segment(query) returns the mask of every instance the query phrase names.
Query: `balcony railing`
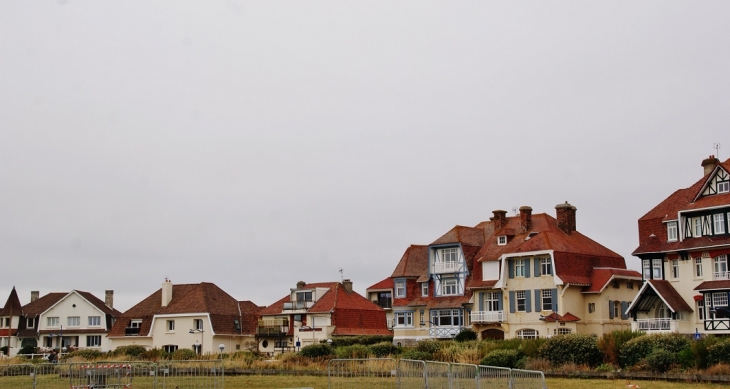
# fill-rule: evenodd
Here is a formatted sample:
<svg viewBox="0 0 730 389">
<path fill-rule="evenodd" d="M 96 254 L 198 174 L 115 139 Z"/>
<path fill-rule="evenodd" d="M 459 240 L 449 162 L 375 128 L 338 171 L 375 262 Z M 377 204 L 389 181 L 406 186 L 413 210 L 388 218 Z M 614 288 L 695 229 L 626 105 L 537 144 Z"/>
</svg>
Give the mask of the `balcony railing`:
<svg viewBox="0 0 730 389">
<path fill-rule="evenodd" d="M 678 327 L 678 321 L 671 319 L 660 318 L 658 319 L 639 319 L 633 322 L 632 323 L 632 330 L 637 331 L 666 332 L 676 332 Z"/>
<path fill-rule="evenodd" d="M 504 311 L 476 311 L 471 313 L 471 322 L 476 323 L 488 323 L 505 322 Z"/>
<path fill-rule="evenodd" d="M 453 338 L 466 327 L 456 326 L 442 327 L 436 326 L 429 328 L 429 336 L 436 338 Z"/>
<path fill-rule="evenodd" d="M 392 308 L 392 303 L 391 299 L 387 298 L 383 298 L 385 299 L 379 299 L 373 302 L 382 308 Z"/>
<path fill-rule="evenodd" d="M 262 336 L 282 336 L 287 334 L 289 329 L 289 320 L 285 318 L 273 318 L 269 319 L 259 319 L 257 329 L 257 335 Z"/>
<path fill-rule="evenodd" d="M 126 327 L 125 330 L 125 336 L 139 336 L 140 331 L 140 327 Z"/>
<path fill-rule="evenodd" d="M 721 271 L 723 272 L 714 272 L 714 280 L 730 280 L 730 272 L 726 271 Z"/>
<path fill-rule="evenodd" d="M 283 309 L 286 310 L 302 310 L 310 308 L 314 305 L 314 301 L 296 301 L 294 302 L 285 302 L 284 305 Z"/>
<path fill-rule="evenodd" d="M 433 265 L 433 273 L 437 274 L 446 273 L 453 273 L 458 271 L 462 266 L 462 262 L 449 261 L 444 262 L 435 262 Z"/>
</svg>

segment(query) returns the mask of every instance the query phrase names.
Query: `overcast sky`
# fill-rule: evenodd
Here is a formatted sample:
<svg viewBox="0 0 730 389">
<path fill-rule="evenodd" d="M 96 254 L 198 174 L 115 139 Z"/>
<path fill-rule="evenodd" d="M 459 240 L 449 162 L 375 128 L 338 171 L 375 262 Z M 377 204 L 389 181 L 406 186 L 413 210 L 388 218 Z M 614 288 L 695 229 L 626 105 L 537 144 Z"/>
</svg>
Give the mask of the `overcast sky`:
<svg viewBox="0 0 730 389">
<path fill-rule="evenodd" d="M 45 293 L 79 289 L 103 298 L 105 289 L 115 290 L 115 309 L 126 310 L 159 288 L 166 276 L 176 283 L 214 282 L 235 298 L 267 306 L 287 294 L 297 281 L 320 282 L 351 278 L 357 292 L 389 276 L 409 244 L 429 244 L 456 225 L 473 226 L 491 216 L 493 210 L 530 205 L 535 213 L 555 214 L 555 205 L 567 201 L 577 207 L 578 230 L 625 257 L 630 268 L 639 268 L 631 252 L 638 246 L 637 219 L 677 189 L 691 185 L 702 176 L 701 160 L 714 152 L 713 143 L 721 143 L 720 159 L 730 157 L 730 3 L 726 1 L 543 1 L 531 2 L 441 1 L 66 1 L 0 1 L 0 304 L 14 285 L 25 305 L 32 289 Z"/>
</svg>

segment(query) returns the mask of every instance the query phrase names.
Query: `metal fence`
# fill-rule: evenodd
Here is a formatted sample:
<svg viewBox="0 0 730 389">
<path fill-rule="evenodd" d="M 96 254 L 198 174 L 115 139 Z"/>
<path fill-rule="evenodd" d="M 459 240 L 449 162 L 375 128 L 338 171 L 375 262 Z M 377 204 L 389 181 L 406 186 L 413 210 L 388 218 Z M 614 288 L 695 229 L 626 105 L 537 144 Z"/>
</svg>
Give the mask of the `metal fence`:
<svg viewBox="0 0 730 389">
<path fill-rule="evenodd" d="M 355 389 L 477 389 L 483 388 L 506 389 L 547 389 L 543 372 L 465 364 L 455 364 L 427 361 L 384 359 L 335 359 L 328 362 L 328 389 L 356 388 Z"/>
<path fill-rule="evenodd" d="M 144 362 L 115 362 L 69 363 L 57 364 L 51 363 L 12 365 L 0 366 L 0 387 L 10 388 L 57 389 L 102 389 L 159 389 L 224 388 L 224 373 L 222 361 L 167 361 L 162 363 Z"/>
</svg>

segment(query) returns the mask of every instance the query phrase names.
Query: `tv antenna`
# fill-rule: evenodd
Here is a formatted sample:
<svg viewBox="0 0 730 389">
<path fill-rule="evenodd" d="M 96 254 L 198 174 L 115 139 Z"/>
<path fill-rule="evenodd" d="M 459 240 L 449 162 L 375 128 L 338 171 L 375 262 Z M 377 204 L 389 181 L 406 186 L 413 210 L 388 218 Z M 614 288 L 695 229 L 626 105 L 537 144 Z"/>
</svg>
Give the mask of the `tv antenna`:
<svg viewBox="0 0 730 389">
<path fill-rule="evenodd" d="M 344 277 L 343 268 L 340 268 L 339 271 L 341 275 L 341 282 L 344 281 Z"/>
<path fill-rule="evenodd" d="M 513 214 L 516 215 L 517 215 L 517 207 L 513 207 L 512 210 Z"/>
<path fill-rule="evenodd" d="M 721 148 L 721 144 L 719 143 L 713 143 L 713 148 L 717 151 L 715 152 L 716 158 L 720 159 L 719 150 Z"/>
</svg>

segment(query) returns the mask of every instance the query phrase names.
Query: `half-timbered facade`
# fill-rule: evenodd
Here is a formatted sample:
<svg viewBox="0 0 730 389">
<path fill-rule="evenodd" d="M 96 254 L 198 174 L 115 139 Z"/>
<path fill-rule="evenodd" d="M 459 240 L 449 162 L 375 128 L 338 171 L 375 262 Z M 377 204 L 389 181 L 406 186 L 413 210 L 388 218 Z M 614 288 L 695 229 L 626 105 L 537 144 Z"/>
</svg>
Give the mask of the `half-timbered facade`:
<svg viewBox="0 0 730 389">
<path fill-rule="evenodd" d="M 633 254 L 641 259 L 643 278 L 646 282 L 628 310 L 634 320 L 633 329 L 646 331 L 719 334 L 730 334 L 730 313 L 728 309 L 728 295 L 730 291 L 730 274 L 727 261 L 730 250 L 730 158 L 721 164 L 713 155 L 702 161 L 703 177 L 688 188 L 678 190 L 639 219 L 639 246 Z"/>
</svg>

